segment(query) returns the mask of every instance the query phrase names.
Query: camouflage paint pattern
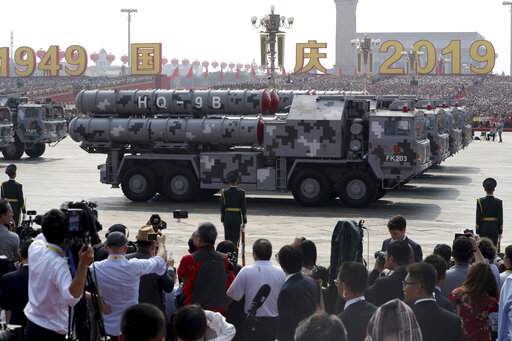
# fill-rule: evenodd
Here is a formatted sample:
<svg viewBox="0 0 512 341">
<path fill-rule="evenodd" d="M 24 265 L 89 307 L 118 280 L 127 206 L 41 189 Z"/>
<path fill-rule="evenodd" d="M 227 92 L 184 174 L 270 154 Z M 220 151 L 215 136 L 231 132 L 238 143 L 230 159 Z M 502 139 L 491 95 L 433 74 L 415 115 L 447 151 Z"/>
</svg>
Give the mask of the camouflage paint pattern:
<svg viewBox="0 0 512 341">
<path fill-rule="evenodd" d="M 342 147 L 341 143 L 342 139 L 342 127 L 341 123 L 343 115 L 344 105 L 344 101 L 339 99 L 329 100 L 318 100 L 318 96 L 298 95 L 294 97 L 293 104 L 285 120 L 269 120 L 265 121 L 264 150 L 264 155 L 270 157 L 309 157 L 313 158 L 318 157 L 330 157 L 337 158 L 341 157 Z"/>
<path fill-rule="evenodd" d="M 449 135 L 443 132 L 444 130 L 444 118 L 442 117 L 442 113 L 436 112 L 432 110 L 418 110 L 418 112 L 423 113 L 427 120 L 426 128 L 428 138 L 430 142 L 430 149 L 432 164 L 435 165 L 439 165 L 443 161 L 447 159 L 450 155 L 449 144 Z"/>
<path fill-rule="evenodd" d="M 206 184 L 219 183 L 224 184 L 228 173 L 235 171 L 240 174 L 242 183 L 251 184 L 257 184 L 257 170 L 262 167 L 263 161 L 261 153 L 257 152 L 207 152 L 205 153 L 200 153 L 199 159 L 200 167 L 200 182 Z"/>
<path fill-rule="evenodd" d="M 138 114 L 145 115 L 166 114 L 204 116 L 209 114 L 232 115 L 243 115 L 272 114 L 276 112 L 279 103 L 279 99 L 276 94 L 267 90 L 116 90 L 83 90 L 76 97 L 76 108 L 83 113 L 118 115 L 124 116 Z"/>
<path fill-rule="evenodd" d="M 234 118 L 222 117 L 224 118 L 212 119 L 175 118 L 169 119 L 129 118 L 74 118 L 70 123 L 69 128 L 71 138 L 78 142 L 92 143 L 96 142 L 126 144 L 140 144 L 145 145 L 163 143 L 214 144 L 219 145 L 241 145 L 250 146 L 261 143 L 259 136 L 263 133 L 263 120 L 256 118 L 248 118 L 238 117 Z"/>
<path fill-rule="evenodd" d="M 63 117 L 52 118 L 50 111 L 60 107 L 43 104 L 23 104 L 18 107 L 16 134 L 21 143 L 53 143 L 58 141 L 67 136 L 67 124 Z"/>
</svg>

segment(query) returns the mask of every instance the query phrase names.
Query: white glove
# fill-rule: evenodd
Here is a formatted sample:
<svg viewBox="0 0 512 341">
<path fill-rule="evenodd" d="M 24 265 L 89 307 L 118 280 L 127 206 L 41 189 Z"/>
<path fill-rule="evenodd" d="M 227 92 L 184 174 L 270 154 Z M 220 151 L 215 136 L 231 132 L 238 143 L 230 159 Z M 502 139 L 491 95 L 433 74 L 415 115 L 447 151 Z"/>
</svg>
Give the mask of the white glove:
<svg viewBox="0 0 512 341">
<path fill-rule="evenodd" d="M 241 227 L 241 232 L 245 232 L 245 224 L 242 224 Z"/>
<path fill-rule="evenodd" d="M 26 219 L 26 215 L 24 212 L 22 216 L 22 221 L 25 221 Z"/>
</svg>

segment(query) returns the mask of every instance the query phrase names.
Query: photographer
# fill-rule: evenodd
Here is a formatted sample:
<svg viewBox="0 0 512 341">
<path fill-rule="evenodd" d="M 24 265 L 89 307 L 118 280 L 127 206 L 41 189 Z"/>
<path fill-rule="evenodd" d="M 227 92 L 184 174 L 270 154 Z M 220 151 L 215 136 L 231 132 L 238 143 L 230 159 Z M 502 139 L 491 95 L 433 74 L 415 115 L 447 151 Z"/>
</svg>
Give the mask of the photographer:
<svg viewBox="0 0 512 341">
<path fill-rule="evenodd" d="M 28 321 L 25 333 L 25 341 L 54 340 L 65 340 L 65 335 L 68 330 L 69 307 L 74 306 L 80 299 L 84 291 L 88 267 L 93 259 L 93 251 L 91 246 L 83 246 L 79 253 L 79 260 L 75 277 L 71 278 L 71 274 L 64 251 L 64 241 L 67 231 L 66 217 L 60 210 L 52 209 L 42 217 L 42 233 L 34 241 L 29 248 L 29 301 L 24 311 Z"/>
<path fill-rule="evenodd" d="M 139 291 L 139 303 L 145 303 L 152 304 L 160 309 L 165 314 L 165 298 L 164 293 L 168 293 L 172 292 L 174 285 L 174 277 L 168 272 L 160 276 L 156 274 L 148 274 L 141 277 Z M 157 235 L 154 231 L 152 226 L 144 226 L 139 229 L 136 239 L 137 239 L 137 252 L 133 253 L 127 255 L 126 259 L 148 259 L 156 255 L 158 247 L 156 240 L 157 240 Z"/>
<path fill-rule="evenodd" d="M 91 272 L 99 292 L 105 304 L 110 308 L 111 312 L 103 316 L 105 331 L 109 336 L 114 337 L 121 335 L 120 325 L 123 312 L 129 307 L 138 303 L 139 299 L 139 294 L 140 278 L 144 275 L 153 273 L 159 275 L 164 275 L 167 268 L 166 263 L 165 236 L 158 236 L 158 251 L 156 256 L 148 259 L 128 259 L 125 257 L 128 247 L 128 241 L 125 235 L 120 232 L 113 232 L 108 235 L 106 244 L 109 257 L 105 260 L 98 262 L 94 262 L 90 267 Z"/>
<path fill-rule="evenodd" d="M 94 246 L 94 252 L 95 256 L 94 261 L 100 261 L 108 258 L 108 252 L 106 248 L 106 242 Z M 113 232 L 120 232 L 128 238 L 129 236 L 129 232 L 126 226 L 121 224 L 115 224 L 110 227 L 105 235 L 105 238 L 108 238 L 108 235 Z M 132 253 L 136 252 L 136 245 L 132 242 L 128 241 L 128 253 Z"/>
</svg>

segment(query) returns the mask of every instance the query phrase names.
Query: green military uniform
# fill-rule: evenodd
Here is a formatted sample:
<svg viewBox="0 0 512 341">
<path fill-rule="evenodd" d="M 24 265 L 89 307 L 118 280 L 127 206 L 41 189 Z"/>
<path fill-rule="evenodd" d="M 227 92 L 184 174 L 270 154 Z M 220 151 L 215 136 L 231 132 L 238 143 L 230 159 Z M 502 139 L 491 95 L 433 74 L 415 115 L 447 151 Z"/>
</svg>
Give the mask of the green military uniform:
<svg viewBox="0 0 512 341">
<path fill-rule="evenodd" d="M 10 204 L 13 210 L 14 218 L 16 226 L 19 226 L 20 220 L 20 213 L 26 214 L 25 204 L 24 202 L 22 185 L 14 180 L 9 180 L 2 183 L 1 188 L 1 198 L 7 200 Z"/>
<path fill-rule="evenodd" d="M 246 210 L 246 204 L 245 191 L 232 185 L 229 189 L 223 190 L 221 192 L 221 222 L 224 224 L 225 240 L 230 240 L 237 246 L 241 235 L 240 234 L 241 225 L 247 223 Z"/>
<path fill-rule="evenodd" d="M 497 247 L 499 237 L 503 232 L 503 207 L 502 200 L 495 198 L 492 194 L 488 195 L 477 200 L 476 211 L 476 233 L 481 237 L 486 237 L 492 240 Z M 496 186 L 496 181 L 492 178 L 484 180 L 484 187 L 489 186 L 485 189 L 492 189 L 491 193 Z"/>
</svg>

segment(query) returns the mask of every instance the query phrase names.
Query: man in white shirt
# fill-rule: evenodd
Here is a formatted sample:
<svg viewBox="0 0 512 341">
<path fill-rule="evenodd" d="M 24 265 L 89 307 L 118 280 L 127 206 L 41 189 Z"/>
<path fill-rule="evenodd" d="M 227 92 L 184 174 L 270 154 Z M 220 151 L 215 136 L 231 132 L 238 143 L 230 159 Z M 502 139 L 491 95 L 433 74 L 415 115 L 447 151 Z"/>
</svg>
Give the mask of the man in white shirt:
<svg viewBox="0 0 512 341">
<path fill-rule="evenodd" d="M 128 308 L 138 303 L 140 277 L 147 274 L 154 273 L 162 276 L 167 271 L 166 261 L 165 236 L 156 236 L 158 243 L 158 251 L 156 256 L 148 259 L 132 259 L 128 260 L 125 256 L 128 249 L 128 241 L 125 235 L 120 232 L 111 232 L 107 238 L 106 244 L 109 257 L 105 260 L 93 263 L 90 267 L 91 272 L 98 289 L 100 296 L 105 304 L 110 308 L 111 313 L 103 315 L 103 319 L 106 333 L 110 336 L 116 337 L 121 335 L 120 325 L 123 312 Z"/>
<path fill-rule="evenodd" d="M 179 341 L 188 341 L 192 340 L 196 341 L 230 341 L 234 338 L 236 331 L 234 326 L 226 322 L 225 318 L 220 313 L 204 310 L 198 305 L 194 304 L 180 308 L 177 312 L 173 321 L 176 340 Z"/>
<path fill-rule="evenodd" d="M 28 320 L 25 332 L 25 341 L 38 341 L 42 340 L 55 341 L 65 340 L 65 335 L 68 330 L 68 309 L 76 304 L 82 296 L 86 280 L 88 267 L 93 259 L 93 251 L 91 246 L 83 247 L 79 254 L 79 260 L 76 275 L 72 278 L 64 250 L 64 239 L 67 232 L 66 218 L 62 211 L 54 209 L 44 215 L 42 221 L 42 233 L 34 240 L 29 249 L 29 301 L 24 311 Z"/>
<path fill-rule="evenodd" d="M 254 298 L 261 287 L 266 284 L 270 286 L 270 294 L 266 300 L 256 313 L 255 325 L 250 327 L 244 331 L 244 340 L 250 340 L 273 341 L 277 337 L 278 327 L 278 315 L 277 302 L 280 290 L 285 281 L 285 275 L 282 269 L 273 265 L 271 261 L 272 247 L 270 241 L 263 239 L 257 239 L 253 245 L 253 257 L 256 262 L 252 265 L 242 268 L 227 291 L 227 295 L 235 301 L 240 301 L 245 295 L 245 304 L 244 311 L 247 315 Z"/>
</svg>

